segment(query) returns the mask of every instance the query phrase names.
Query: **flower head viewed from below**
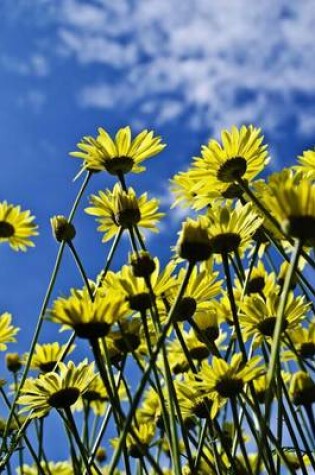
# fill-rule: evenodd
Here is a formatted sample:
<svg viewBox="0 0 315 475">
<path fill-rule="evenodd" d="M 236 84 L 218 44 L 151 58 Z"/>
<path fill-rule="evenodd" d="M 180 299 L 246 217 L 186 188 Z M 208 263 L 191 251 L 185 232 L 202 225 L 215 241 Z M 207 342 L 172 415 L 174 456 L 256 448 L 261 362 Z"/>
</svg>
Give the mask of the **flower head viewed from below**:
<svg viewBox="0 0 315 475">
<path fill-rule="evenodd" d="M 129 172 L 138 173 L 142 172 L 146 169 L 142 164 L 143 161 L 160 153 L 166 147 L 159 136 L 155 137 L 153 131 L 142 130 L 133 140 L 131 134 L 131 130 L 129 126 L 119 129 L 113 140 L 108 132 L 102 128 L 97 129 L 99 133 L 95 140 L 92 136 L 85 137 L 77 145 L 80 151 L 71 152 L 70 155 L 80 158 L 84 160 L 83 168 L 95 172 L 105 170 L 112 175 L 123 175 Z"/>
<path fill-rule="evenodd" d="M 27 379 L 21 391 L 21 395 L 19 399 L 19 404 L 25 406 L 22 412 L 31 411 L 30 418 L 39 418 L 45 416 L 52 408 L 61 409 L 70 408 L 77 400 L 88 388 L 95 376 L 94 371 L 94 363 L 89 364 L 85 361 L 76 366 L 71 360 L 67 365 L 63 363 L 59 363 L 59 374 L 55 372 L 49 372 L 44 375 L 40 375 L 37 379 Z"/>
<path fill-rule="evenodd" d="M 38 235 L 37 226 L 33 222 L 35 218 L 31 215 L 30 211 L 22 211 L 20 206 L 15 206 L 4 201 L 0 203 L 0 242 L 7 242 L 14 251 L 26 251 L 27 247 L 33 247 L 34 245 L 30 238 L 34 236 Z"/>
<path fill-rule="evenodd" d="M 145 129 L 132 139 L 130 126 L 120 129 L 113 139 L 102 127 L 96 137 L 85 136 L 73 154 L 83 160 L 81 171 L 85 175 L 68 217 L 59 214 L 51 218 L 52 236 L 60 245 L 29 350 L 4 354 L 6 377 L 0 383 L 4 417 L 0 419 L 0 471 L 35 474 L 114 475 L 124 474 L 189 475 L 280 475 L 300 471 L 305 475 L 315 470 L 315 422 L 314 416 L 315 294 L 314 277 L 315 195 L 312 150 L 298 157 L 298 165 L 268 174 L 268 151 L 259 128 L 243 125 L 222 131 L 221 140 L 211 139 L 187 171 L 179 172 L 170 182 L 175 196 L 173 206 L 184 205 L 187 212 L 166 216 L 162 230 L 170 233 L 181 226 L 175 246 L 166 247 L 163 239 L 145 239 L 146 231 L 157 232 L 162 214 L 158 200 L 136 190 L 142 177 L 129 177 L 128 172 L 142 173 L 144 160 L 160 153 L 165 146 L 160 137 Z M 30 246 L 37 229 L 29 212 L 3 202 L 0 206 L 0 238 L 17 250 Z M 95 217 L 103 237 L 100 257 L 92 238 L 84 245 L 85 232 L 80 232 L 79 214 L 90 181 L 103 179 L 100 171 L 107 171 L 115 181 L 114 185 L 90 195 L 86 213 Z M 0 350 L 6 351 L 9 343 L 16 342 L 18 330 L 12 324 L 11 313 L 0 314 Z M 72 332 L 67 342 L 62 342 L 52 322 Z M 67 259 L 73 259 L 75 276 Z M 93 360 L 90 364 L 84 359 L 88 353 Z M 59 444 L 50 443 L 56 433 Z M 64 286 L 72 289 L 65 295 Z"/>
<path fill-rule="evenodd" d="M 129 229 L 135 226 L 148 229 L 154 232 L 158 232 L 156 225 L 159 220 L 164 216 L 164 213 L 158 212 L 158 200 L 154 199 L 148 200 L 147 193 L 142 194 L 138 199 L 132 187 L 126 191 L 122 190 L 119 184 L 116 184 L 112 192 L 110 190 L 100 191 L 98 195 L 91 195 L 90 200 L 91 206 L 85 209 L 86 213 L 95 216 L 100 225 L 98 228 L 99 231 L 104 233 L 103 243 L 115 237 L 119 229 Z"/>
</svg>

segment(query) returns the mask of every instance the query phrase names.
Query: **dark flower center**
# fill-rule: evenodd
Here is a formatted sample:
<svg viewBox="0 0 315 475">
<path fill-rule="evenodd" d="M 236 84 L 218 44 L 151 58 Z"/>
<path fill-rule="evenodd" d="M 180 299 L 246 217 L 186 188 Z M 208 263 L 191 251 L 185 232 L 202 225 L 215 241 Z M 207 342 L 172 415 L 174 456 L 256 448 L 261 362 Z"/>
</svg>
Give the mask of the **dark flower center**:
<svg viewBox="0 0 315 475">
<path fill-rule="evenodd" d="M 109 323 L 103 322 L 92 322 L 88 323 L 84 323 L 76 324 L 74 328 L 76 334 L 79 338 L 88 339 L 102 338 L 108 334 L 110 327 Z"/>
<path fill-rule="evenodd" d="M 243 388 L 244 384 L 242 380 L 237 378 L 223 377 L 216 385 L 216 389 L 219 394 L 223 397 L 228 398 L 233 398 L 241 392 Z"/>
<path fill-rule="evenodd" d="M 189 261 L 194 262 L 203 261 L 209 259 L 212 252 L 212 248 L 210 242 L 199 242 L 183 241 L 180 245 L 178 249 L 178 253 L 180 257 Z"/>
<path fill-rule="evenodd" d="M 241 198 L 243 194 L 243 192 L 239 185 L 235 183 L 231 183 L 226 189 L 226 190 L 222 192 L 222 197 L 228 199 Z"/>
<path fill-rule="evenodd" d="M 210 241 L 211 241 L 212 252 L 215 254 L 225 254 L 230 253 L 238 249 L 239 246 L 241 242 L 241 238 L 240 238 L 239 234 L 233 233 L 223 233 L 213 237 Z"/>
<path fill-rule="evenodd" d="M 137 349 L 140 343 L 140 338 L 138 334 L 124 333 L 121 337 L 115 340 L 115 345 L 122 353 L 132 352 Z"/>
<path fill-rule="evenodd" d="M 106 158 L 104 160 L 104 166 L 107 171 L 112 175 L 116 175 L 125 174 L 131 171 L 133 167 L 134 163 L 134 161 L 132 158 L 124 156 L 120 156 L 122 157 Z"/>
<path fill-rule="evenodd" d="M 198 418 L 203 419 L 208 417 L 209 416 L 210 408 L 211 401 L 207 398 L 206 397 L 204 401 L 199 401 L 194 405 L 193 410 L 194 415 Z"/>
<path fill-rule="evenodd" d="M 315 354 L 315 343 L 311 342 L 306 342 L 301 345 L 299 353 L 303 358 L 312 358 Z"/>
<path fill-rule="evenodd" d="M 15 231 L 14 227 L 9 223 L 6 221 L 0 221 L 0 238 L 9 238 L 14 235 Z"/>
<path fill-rule="evenodd" d="M 69 387 L 60 390 L 51 395 L 48 400 L 48 404 L 52 407 L 59 408 L 68 408 L 76 402 L 80 394 L 80 392 L 78 388 L 73 387 Z"/>
<path fill-rule="evenodd" d="M 245 158 L 238 156 L 229 159 L 222 164 L 217 174 L 217 178 L 224 183 L 228 183 L 233 182 L 242 177 L 245 173 L 247 169 L 247 163 Z"/>
<path fill-rule="evenodd" d="M 49 361 L 51 362 L 41 363 L 38 365 L 40 370 L 44 373 L 50 372 L 53 371 L 57 363 L 57 361 Z"/>
<path fill-rule="evenodd" d="M 133 208 L 131 209 L 125 209 L 116 214 L 114 218 L 116 224 L 124 228 L 127 228 L 131 226 L 135 225 L 139 222 L 141 218 L 141 214 L 139 209 Z"/>
<path fill-rule="evenodd" d="M 87 390 L 82 396 L 83 399 L 90 402 L 95 401 L 102 400 L 102 398 L 99 392 L 97 391 L 91 390 Z"/>
<path fill-rule="evenodd" d="M 249 294 L 255 293 L 259 293 L 263 291 L 265 285 L 265 281 L 264 277 L 256 277 L 251 279 L 250 279 L 247 286 L 246 293 Z"/>
<path fill-rule="evenodd" d="M 192 317 L 194 314 L 196 310 L 197 306 L 196 300 L 194 298 L 190 297 L 184 297 L 178 304 L 176 307 L 174 314 L 174 320 L 177 321 L 185 321 Z"/>
<path fill-rule="evenodd" d="M 305 242 L 303 244 L 314 245 L 315 241 L 315 216 L 307 215 L 303 216 L 291 216 L 289 217 L 285 227 L 287 233 L 291 236 L 296 237 Z"/>
<path fill-rule="evenodd" d="M 191 357 L 192 358 L 198 360 L 202 360 L 208 357 L 210 353 L 210 352 L 206 346 L 197 346 L 197 347 L 189 349 L 189 354 Z"/>
<path fill-rule="evenodd" d="M 142 293 L 136 294 L 130 297 L 128 297 L 129 304 L 131 309 L 135 311 L 143 312 L 150 308 L 151 306 L 151 299 L 149 294 L 144 292 Z"/>
<path fill-rule="evenodd" d="M 261 333 L 262 334 L 267 337 L 271 337 L 273 336 L 277 318 L 272 316 L 273 317 L 268 317 L 261 321 L 257 326 L 258 329 Z M 281 331 L 283 331 L 287 328 L 288 324 L 286 320 L 284 318 L 282 325 Z"/>
<path fill-rule="evenodd" d="M 293 396 L 293 403 L 296 405 L 310 405 L 314 403 L 315 401 L 315 384 L 313 385 L 305 388 L 295 392 Z"/>
</svg>

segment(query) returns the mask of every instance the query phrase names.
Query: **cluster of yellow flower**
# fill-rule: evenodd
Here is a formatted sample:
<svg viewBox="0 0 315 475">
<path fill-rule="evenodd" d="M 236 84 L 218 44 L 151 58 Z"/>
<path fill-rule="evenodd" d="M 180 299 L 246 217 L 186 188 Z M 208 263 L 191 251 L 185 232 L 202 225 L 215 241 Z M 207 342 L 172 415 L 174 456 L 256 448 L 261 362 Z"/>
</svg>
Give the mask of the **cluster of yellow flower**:
<svg viewBox="0 0 315 475">
<path fill-rule="evenodd" d="M 315 151 L 309 150 L 299 157 L 297 165 L 272 174 L 266 179 L 257 178 L 269 162 L 268 150 L 260 130 L 250 125 L 221 132 L 221 142 L 211 139 L 187 171 L 178 174 L 170 181 L 175 197 L 174 205 L 191 209 L 183 224 L 172 257 L 164 267 L 148 252 L 142 228 L 157 232 L 157 224 L 163 216 L 157 199 L 148 199 L 146 192 L 140 196 L 126 184 L 126 174 L 144 172 L 143 162 L 165 149 L 161 139 L 146 129 L 133 138 L 129 127 L 120 129 L 114 139 L 101 127 L 96 137 L 85 136 L 71 155 L 83 159 L 81 173 L 86 173 L 86 185 L 93 174 L 104 171 L 118 179 L 114 187 L 92 195 L 86 213 L 95 216 L 105 243 L 113 239 L 106 264 L 95 279 L 89 279 L 74 245 L 76 231 L 72 221 L 73 217 L 55 216 L 51 221 L 53 233 L 61 248 L 68 246 L 83 278 L 83 288 L 72 288 L 69 295 L 56 298 L 48 310 L 48 298 L 44 303 L 32 347 L 27 355 L 6 354 L 7 368 L 14 375 L 13 402 L 9 401 L 1 383 L 1 393 L 11 408 L 8 418 L 0 424 L 3 439 L 0 468 L 8 467 L 14 450 L 19 447 L 19 474 L 82 474 L 150 473 L 165 474 L 276 474 L 315 470 L 315 423 L 312 405 L 315 401 L 315 329 L 314 304 L 315 288 L 308 277 L 315 268 L 313 252 L 315 241 Z M 30 213 L 3 202 L 0 206 L 0 241 L 7 241 L 14 250 L 25 250 L 38 230 Z M 55 408 L 63 420 L 70 447 L 70 461 L 49 463 L 43 441 L 44 419 Z M 39 344 L 38 338 L 43 320 L 50 320 L 73 332 L 68 342 L 62 345 L 57 341 Z M 115 273 L 110 267 L 123 234 L 129 235 L 131 248 L 129 262 Z M 0 350 L 5 350 L 19 330 L 11 325 L 11 315 L 5 313 L 0 318 Z M 35 451 L 25 429 L 32 419 L 36 421 L 39 449 Z M 85 350 L 87 340 L 91 357 L 78 363 L 63 361 L 71 354 Z M 34 460 L 34 465 L 24 465 L 20 441 L 22 436 Z M 278 423 L 271 422 L 272 408 L 277 412 Z M 109 437 L 112 445 L 105 450 L 101 447 Z M 104 465 L 109 451 L 112 455 L 111 463 Z M 8 438 L 13 435 L 13 446 L 8 449 Z M 79 410 L 84 415 L 76 421 L 74 416 Z M 82 437 L 77 427 L 82 421 Z M 169 459 L 169 469 L 161 468 Z"/>
</svg>

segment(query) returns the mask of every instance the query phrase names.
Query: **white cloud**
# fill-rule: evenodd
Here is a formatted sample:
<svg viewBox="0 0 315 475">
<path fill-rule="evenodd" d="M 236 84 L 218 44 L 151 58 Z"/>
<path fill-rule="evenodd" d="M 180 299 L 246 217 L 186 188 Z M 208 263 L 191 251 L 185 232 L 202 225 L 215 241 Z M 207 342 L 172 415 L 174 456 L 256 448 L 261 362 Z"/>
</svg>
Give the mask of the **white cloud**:
<svg viewBox="0 0 315 475">
<path fill-rule="evenodd" d="M 299 94 L 314 98 L 314 77 L 315 73 L 313 27 L 315 20 L 315 10 L 312 0 L 297 2 L 266 0 L 262 2 L 251 2 L 247 0 L 157 0 L 138 1 L 122 0 L 115 2 L 108 0 L 60 0 L 54 7 L 53 17 L 56 24 L 61 47 L 58 51 L 71 55 L 82 65 L 104 65 L 104 72 L 82 87 L 78 99 L 83 107 L 116 108 L 131 110 L 130 119 L 142 120 L 132 112 L 136 109 L 147 119 L 160 123 L 167 122 L 180 116 L 193 127 L 198 128 L 207 124 L 215 130 L 233 123 L 248 122 L 258 123 L 269 129 L 280 126 L 290 117 L 301 122 L 300 132 L 309 134 L 313 128 L 314 107 L 302 108 L 298 99 Z"/>
<path fill-rule="evenodd" d="M 0 57 L 0 63 L 4 70 L 24 76 L 31 76 L 44 77 L 48 75 L 50 70 L 47 58 L 41 54 L 35 53 L 26 58 L 22 58 L 15 56 L 10 56 L 6 54 L 2 54 Z"/>
</svg>

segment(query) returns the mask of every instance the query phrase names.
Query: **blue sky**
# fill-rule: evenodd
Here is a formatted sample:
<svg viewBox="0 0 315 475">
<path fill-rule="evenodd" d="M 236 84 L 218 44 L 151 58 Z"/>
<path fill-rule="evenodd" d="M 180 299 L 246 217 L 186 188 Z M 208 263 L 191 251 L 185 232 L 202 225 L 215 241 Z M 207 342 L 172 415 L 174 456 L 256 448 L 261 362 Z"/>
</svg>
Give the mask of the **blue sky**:
<svg viewBox="0 0 315 475">
<path fill-rule="evenodd" d="M 192 156 L 198 154 L 201 144 L 211 137 L 218 137 L 222 128 L 251 123 L 262 128 L 270 145 L 271 159 L 270 170 L 293 163 L 297 154 L 314 145 L 315 113 L 314 79 L 315 75 L 314 40 L 315 8 L 311 0 L 295 2 L 265 0 L 255 3 L 248 0 L 118 0 L 1 0 L 0 61 L 0 141 L 2 168 L 0 176 L 0 199 L 31 209 L 40 227 L 40 235 L 36 240 L 36 248 L 23 255 L 13 253 L 5 244 L 1 248 L 0 278 L 2 287 L 0 310 L 13 313 L 15 324 L 24 329 L 19 348 L 27 349 L 58 247 L 51 237 L 49 219 L 53 214 L 67 214 L 80 184 L 71 180 L 77 174 L 79 162 L 67 155 L 84 134 L 94 134 L 99 125 L 113 132 L 129 123 L 136 133 L 143 128 L 153 128 L 169 145 L 162 154 L 148 162 L 148 174 L 127 178 L 137 189 L 161 198 L 164 211 L 168 208 L 172 199 L 168 189 L 168 181 L 174 173 L 187 167 Z M 75 221 L 78 231 L 76 243 L 92 279 L 99 270 L 107 251 L 95 229 L 93 218 L 83 215 L 83 205 Z M 150 239 L 151 249 L 160 256 L 169 256 L 169 244 L 175 243 L 180 213 L 173 212 L 165 222 L 162 237 Z M 82 285 L 70 258 L 66 256 L 55 294 L 67 293 L 70 286 Z M 113 179 L 102 174 L 97 176 L 89 189 L 89 193 L 114 185 Z M 44 333 L 56 335 L 57 328 L 48 323 Z"/>
</svg>

